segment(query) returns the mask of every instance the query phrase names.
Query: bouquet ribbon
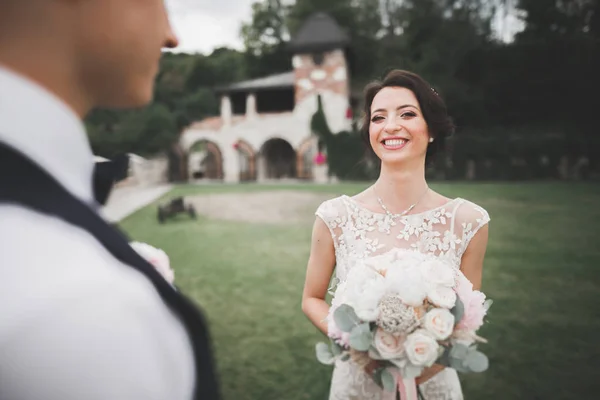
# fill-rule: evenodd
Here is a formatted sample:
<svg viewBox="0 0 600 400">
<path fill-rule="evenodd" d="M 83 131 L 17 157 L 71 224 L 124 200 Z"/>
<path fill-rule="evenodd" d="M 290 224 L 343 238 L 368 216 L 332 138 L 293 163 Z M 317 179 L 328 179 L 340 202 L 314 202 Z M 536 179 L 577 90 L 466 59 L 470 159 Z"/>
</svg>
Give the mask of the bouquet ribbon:
<svg viewBox="0 0 600 400">
<path fill-rule="evenodd" d="M 407 379 L 402 377 L 397 371 L 394 375 L 396 383 L 397 390 L 393 393 L 388 393 L 384 396 L 384 400 L 419 400 L 419 396 L 417 388 L 416 381 L 414 378 Z"/>
</svg>

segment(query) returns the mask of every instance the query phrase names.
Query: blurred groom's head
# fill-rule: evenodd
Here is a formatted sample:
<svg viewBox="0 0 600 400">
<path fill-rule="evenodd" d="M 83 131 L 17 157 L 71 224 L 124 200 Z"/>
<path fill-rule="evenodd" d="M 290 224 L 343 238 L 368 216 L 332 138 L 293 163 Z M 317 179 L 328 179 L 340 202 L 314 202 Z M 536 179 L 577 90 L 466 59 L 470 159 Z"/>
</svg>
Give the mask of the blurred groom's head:
<svg viewBox="0 0 600 400">
<path fill-rule="evenodd" d="M 154 81 L 157 73 L 162 49 L 175 47 L 178 41 L 171 28 L 163 0 L 0 0 L 0 63 L 42 84 L 65 101 L 82 116 L 94 107 L 126 108 L 146 105 L 152 98 Z"/>
</svg>

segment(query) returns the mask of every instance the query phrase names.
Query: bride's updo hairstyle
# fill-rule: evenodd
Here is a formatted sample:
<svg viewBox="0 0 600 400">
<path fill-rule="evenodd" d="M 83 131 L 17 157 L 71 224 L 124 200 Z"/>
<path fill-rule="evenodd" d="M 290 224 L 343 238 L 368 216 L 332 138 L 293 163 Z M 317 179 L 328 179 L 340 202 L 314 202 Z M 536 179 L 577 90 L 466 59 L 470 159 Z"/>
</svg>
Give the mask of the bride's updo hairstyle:
<svg viewBox="0 0 600 400">
<path fill-rule="evenodd" d="M 369 129 L 371 117 L 371 106 L 374 98 L 384 87 L 398 87 L 405 88 L 413 92 L 419 104 L 420 109 L 427 124 L 430 137 L 434 138 L 433 142 L 429 143 L 427 150 L 427 158 L 434 155 L 437 151 L 443 150 L 446 138 L 452 135 L 455 130 L 455 126 L 448 114 L 446 104 L 436 90 L 431 87 L 425 80 L 415 73 L 403 70 L 391 70 L 382 81 L 374 81 L 366 86 L 364 92 L 364 108 L 363 117 L 361 123 L 361 135 L 371 149 L 369 138 Z"/>
</svg>

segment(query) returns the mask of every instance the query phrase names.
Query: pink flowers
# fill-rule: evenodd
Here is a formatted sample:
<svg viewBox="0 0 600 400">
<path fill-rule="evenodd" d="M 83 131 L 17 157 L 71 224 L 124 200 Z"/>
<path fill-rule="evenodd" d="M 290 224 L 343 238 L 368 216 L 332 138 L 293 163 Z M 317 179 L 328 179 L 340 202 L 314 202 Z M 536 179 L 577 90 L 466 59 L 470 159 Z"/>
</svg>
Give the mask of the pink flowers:
<svg viewBox="0 0 600 400">
<path fill-rule="evenodd" d="M 317 165 L 322 165 L 326 163 L 326 157 L 322 152 L 318 152 L 313 161 Z"/>
<path fill-rule="evenodd" d="M 483 321 L 487 311 L 485 305 L 484 305 L 486 298 L 485 294 L 479 291 L 473 289 L 472 283 L 461 273 L 459 273 L 456 279 L 456 293 L 464 305 L 464 313 L 463 317 L 456 328 L 460 330 L 476 331 L 483 325 Z"/>
<path fill-rule="evenodd" d="M 159 273 L 172 285 L 174 281 L 174 272 L 171 268 L 169 258 L 166 253 L 162 250 L 141 242 L 131 242 L 130 244 L 133 249 L 151 264 L 152 264 Z"/>
</svg>

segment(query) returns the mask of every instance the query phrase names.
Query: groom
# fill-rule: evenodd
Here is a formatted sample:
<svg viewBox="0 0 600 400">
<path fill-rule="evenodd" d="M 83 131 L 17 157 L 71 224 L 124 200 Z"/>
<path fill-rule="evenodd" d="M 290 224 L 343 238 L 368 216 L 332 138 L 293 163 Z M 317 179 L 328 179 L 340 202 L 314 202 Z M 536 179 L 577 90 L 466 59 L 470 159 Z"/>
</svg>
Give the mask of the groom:
<svg viewBox="0 0 600 400">
<path fill-rule="evenodd" d="M 94 164 L 82 119 L 93 107 L 130 108 L 150 103 L 162 48 L 176 47 L 177 40 L 171 30 L 163 0 L 0 0 L 0 399 L 15 400 L 211 400 L 220 398 L 207 328 L 202 316 L 190 301 L 170 286 L 159 274 L 129 246 L 125 238 L 108 225 L 96 212 L 102 199 L 95 198 L 92 180 Z"/>
</svg>

